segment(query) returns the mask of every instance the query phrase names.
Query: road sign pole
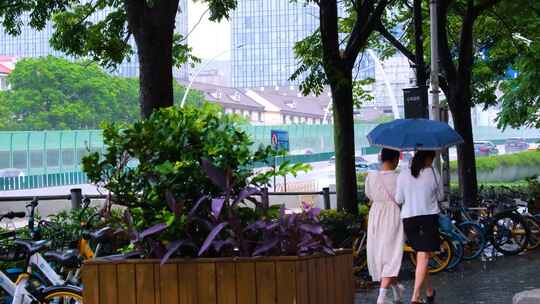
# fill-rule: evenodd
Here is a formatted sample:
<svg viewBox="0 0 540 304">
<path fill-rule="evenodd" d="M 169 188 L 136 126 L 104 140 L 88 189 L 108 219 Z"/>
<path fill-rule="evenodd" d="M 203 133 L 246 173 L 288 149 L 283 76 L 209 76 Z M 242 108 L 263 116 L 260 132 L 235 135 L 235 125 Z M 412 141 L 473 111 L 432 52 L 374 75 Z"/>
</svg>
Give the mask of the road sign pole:
<svg viewBox="0 0 540 304">
<path fill-rule="evenodd" d="M 275 173 L 277 166 L 277 158 L 275 155 L 274 157 L 273 169 L 274 173 L 273 182 L 273 187 L 275 193 L 276 191 L 276 177 Z"/>
</svg>

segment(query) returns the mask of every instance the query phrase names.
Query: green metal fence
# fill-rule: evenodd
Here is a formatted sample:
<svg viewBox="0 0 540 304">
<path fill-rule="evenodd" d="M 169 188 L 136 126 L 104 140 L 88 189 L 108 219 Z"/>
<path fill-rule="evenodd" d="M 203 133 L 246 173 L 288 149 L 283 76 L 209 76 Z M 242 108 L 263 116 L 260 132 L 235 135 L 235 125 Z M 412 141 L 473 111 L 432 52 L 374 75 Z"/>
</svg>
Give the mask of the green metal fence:
<svg viewBox="0 0 540 304">
<path fill-rule="evenodd" d="M 54 131 L 32 132 L 0 132 L 0 169 L 9 168 L 16 168 L 24 171 L 25 175 L 44 175 L 54 173 L 75 172 L 80 171 L 80 159 L 89 152 L 101 152 L 104 147 L 102 133 L 100 130 L 77 130 L 75 131 Z"/>
<path fill-rule="evenodd" d="M 0 170 L 8 168 L 16 168 L 24 173 L 24 177 L 8 178 L 0 178 L 0 190 L 19 189 L 66 184 L 79 183 L 86 180 L 80 169 L 80 159 L 89 152 L 103 152 L 104 148 L 102 132 L 98 130 L 74 130 L 70 131 L 12 132 L 0 132 Z M 271 130 L 283 130 L 289 132 L 290 150 L 292 155 L 286 158 L 297 162 L 313 162 L 326 160 L 333 156 L 334 146 L 332 125 L 287 125 L 283 126 L 247 126 L 241 127 L 251 135 L 255 144 L 269 145 Z M 519 137 L 533 140 L 540 139 L 540 129 L 509 129 L 502 131 L 492 127 L 478 127 L 474 130 L 475 140 L 491 140 L 502 144 L 506 138 Z M 358 154 L 368 154 L 378 151 L 370 148 L 365 135 L 376 125 L 370 124 L 355 124 L 355 144 Z"/>
<path fill-rule="evenodd" d="M 51 187 L 69 185 L 74 185 L 88 183 L 88 178 L 83 172 L 80 171 L 76 172 L 70 172 L 56 173 L 33 175 L 14 177 L 0 177 L 0 191 L 28 189 Z"/>
</svg>

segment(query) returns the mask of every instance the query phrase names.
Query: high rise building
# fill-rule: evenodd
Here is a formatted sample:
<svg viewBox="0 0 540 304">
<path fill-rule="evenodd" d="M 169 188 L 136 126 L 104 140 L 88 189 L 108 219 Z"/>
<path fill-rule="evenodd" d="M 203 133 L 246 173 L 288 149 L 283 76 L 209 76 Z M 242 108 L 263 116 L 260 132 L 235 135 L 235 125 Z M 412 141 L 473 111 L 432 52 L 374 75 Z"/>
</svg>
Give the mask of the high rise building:
<svg viewBox="0 0 540 304">
<path fill-rule="evenodd" d="M 68 57 L 60 51 L 55 50 L 50 46 L 49 41 L 54 31 L 52 23 L 48 22 L 43 30 L 38 31 L 27 25 L 29 17 L 23 17 L 23 24 L 20 35 L 16 36 L 12 36 L 6 33 L 2 27 L 0 27 L 0 55 L 9 56 L 14 56 L 18 58 L 39 57 L 50 55 L 62 57 Z M 110 73 L 125 77 L 138 77 L 139 73 L 139 63 L 134 46 L 135 54 L 128 58 L 113 71 Z M 185 36 L 188 31 L 188 19 L 187 8 L 188 0 L 180 0 L 180 9 L 181 13 L 177 14 L 175 31 Z M 182 79 L 188 79 L 188 74 L 187 65 L 179 69 L 173 69 L 173 74 L 175 78 Z M 99 20 L 108 14 L 109 10 L 101 10 L 91 17 L 94 20 Z M 132 46 L 136 45 L 132 37 L 129 42 Z"/>
<path fill-rule="evenodd" d="M 271 87 L 278 86 L 283 87 L 298 84 L 298 81 L 289 81 L 289 77 L 297 69 L 297 61 L 295 60 L 293 48 L 295 43 L 303 39 L 319 27 L 318 8 L 312 4 L 293 3 L 289 0 L 240 0 L 236 9 L 232 14 L 231 23 L 231 44 L 232 54 L 231 58 L 232 80 L 232 86 L 241 88 L 252 87 Z"/>
</svg>

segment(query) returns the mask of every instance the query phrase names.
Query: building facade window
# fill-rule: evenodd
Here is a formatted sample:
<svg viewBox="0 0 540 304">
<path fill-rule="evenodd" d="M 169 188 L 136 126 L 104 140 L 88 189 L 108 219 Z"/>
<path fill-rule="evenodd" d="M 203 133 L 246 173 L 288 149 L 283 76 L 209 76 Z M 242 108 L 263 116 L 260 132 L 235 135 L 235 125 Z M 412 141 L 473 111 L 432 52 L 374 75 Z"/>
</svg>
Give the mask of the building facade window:
<svg viewBox="0 0 540 304">
<path fill-rule="evenodd" d="M 239 1 L 239 5 L 232 15 L 231 19 L 232 53 L 231 59 L 232 75 L 232 83 L 234 87 L 255 87 L 280 85 L 282 86 L 297 85 L 300 81 L 289 81 L 290 71 L 294 71 L 296 64 L 293 49 L 294 44 L 316 30 L 319 24 L 318 15 L 318 9 L 312 5 L 305 5 L 301 3 L 293 3 L 288 0 L 267 0 L 263 1 Z M 240 49 L 235 47 L 239 45 L 246 45 Z"/>
</svg>

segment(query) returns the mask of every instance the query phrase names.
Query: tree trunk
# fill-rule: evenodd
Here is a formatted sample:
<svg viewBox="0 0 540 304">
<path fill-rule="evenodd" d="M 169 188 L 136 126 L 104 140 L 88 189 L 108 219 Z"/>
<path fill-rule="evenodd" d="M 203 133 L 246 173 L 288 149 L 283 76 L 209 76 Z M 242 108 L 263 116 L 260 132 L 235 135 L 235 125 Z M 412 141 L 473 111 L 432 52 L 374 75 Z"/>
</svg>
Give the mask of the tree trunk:
<svg viewBox="0 0 540 304">
<path fill-rule="evenodd" d="M 348 212 L 354 214 L 358 214 L 356 173 L 355 164 L 355 146 L 354 127 L 353 108 L 352 81 L 352 69 L 343 68 L 338 70 L 336 77 L 337 81 L 331 83 L 333 106 L 334 130 L 334 141 L 336 156 L 336 180 L 338 209 L 344 209 Z"/>
<path fill-rule="evenodd" d="M 459 107 L 451 107 L 455 130 L 463 137 L 464 143 L 457 148 L 458 156 L 458 169 L 457 174 L 459 178 L 460 193 L 461 193 L 465 206 L 471 206 L 477 202 L 477 177 L 474 147 L 474 141 L 472 129 L 470 101 L 470 94 L 465 93 L 471 91 L 466 88 L 455 87 L 450 89 L 448 96 L 450 105 L 464 105 Z"/>
<path fill-rule="evenodd" d="M 172 106 L 174 102 L 173 95 L 172 54 L 172 46 L 176 14 L 178 7 L 179 0 L 154 1 L 152 7 L 148 6 L 147 1 L 137 0 L 126 0 L 126 7 L 128 18 L 128 28 L 135 38 L 140 66 L 140 98 L 141 114 L 143 118 L 147 117 L 155 110 L 160 108 Z"/>
</svg>

